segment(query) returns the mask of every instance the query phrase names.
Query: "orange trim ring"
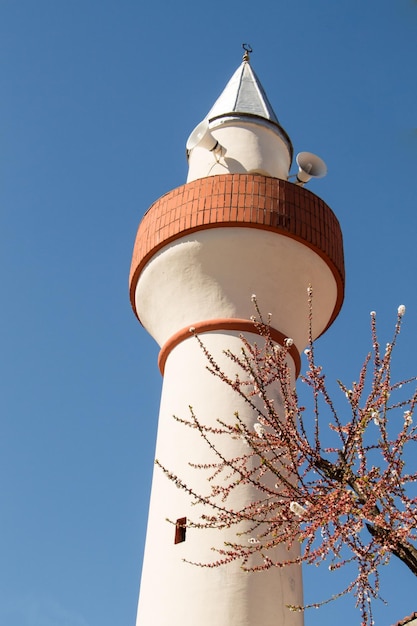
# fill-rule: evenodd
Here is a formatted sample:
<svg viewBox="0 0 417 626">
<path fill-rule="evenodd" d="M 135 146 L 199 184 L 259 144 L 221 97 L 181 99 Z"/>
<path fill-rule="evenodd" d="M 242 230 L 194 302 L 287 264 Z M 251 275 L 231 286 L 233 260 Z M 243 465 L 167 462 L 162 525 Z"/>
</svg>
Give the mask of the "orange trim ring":
<svg viewBox="0 0 417 626">
<path fill-rule="evenodd" d="M 158 365 L 162 375 L 164 374 L 166 361 L 171 351 L 180 343 L 194 334 L 200 335 L 200 334 L 219 330 L 228 331 L 238 331 L 241 333 L 249 333 L 260 334 L 254 322 L 249 320 L 228 318 L 220 318 L 211 320 L 198 322 L 180 330 L 173 335 L 161 348 L 158 359 Z M 301 360 L 299 352 L 294 344 L 287 349 L 294 363 L 296 372 L 296 377 L 298 377 L 301 366 Z M 282 332 L 270 327 L 269 332 L 272 340 L 278 344 L 283 345 L 286 337 Z"/>
</svg>

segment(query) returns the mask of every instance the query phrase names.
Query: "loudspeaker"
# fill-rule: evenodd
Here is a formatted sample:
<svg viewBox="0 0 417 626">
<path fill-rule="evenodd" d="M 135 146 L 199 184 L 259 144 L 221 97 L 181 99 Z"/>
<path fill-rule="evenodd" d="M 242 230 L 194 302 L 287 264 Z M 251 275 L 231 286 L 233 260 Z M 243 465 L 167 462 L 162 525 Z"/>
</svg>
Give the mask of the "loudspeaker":
<svg viewBox="0 0 417 626">
<path fill-rule="evenodd" d="M 296 162 L 299 168 L 299 172 L 296 176 L 298 182 L 296 184 L 304 185 L 307 182 L 312 178 L 319 178 L 324 177 L 327 173 L 327 167 L 325 163 L 321 158 L 314 154 L 309 152 L 300 152 L 296 158 Z"/>
<path fill-rule="evenodd" d="M 192 132 L 189 137 L 186 144 L 186 149 L 188 153 L 197 146 L 205 148 L 210 151 L 221 152 L 222 148 L 216 139 L 214 138 L 209 129 L 209 124 L 207 120 L 201 121 Z"/>
</svg>

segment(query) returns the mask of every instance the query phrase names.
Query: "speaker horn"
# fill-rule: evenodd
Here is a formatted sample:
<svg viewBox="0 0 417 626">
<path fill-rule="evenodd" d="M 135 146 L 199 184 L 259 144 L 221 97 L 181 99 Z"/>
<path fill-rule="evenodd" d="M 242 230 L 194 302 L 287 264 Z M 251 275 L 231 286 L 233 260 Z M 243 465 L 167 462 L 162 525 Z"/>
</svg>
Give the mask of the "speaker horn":
<svg viewBox="0 0 417 626">
<path fill-rule="evenodd" d="M 297 180 L 296 184 L 303 185 L 312 178 L 323 178 L 327 173 L 327 167 L 325 163 L 321 158 L 314 154 L 309 152 L 300 152 L 296 157 L 296 162 L 299 168 L 299 172 L 296 176 Z"/>
<path fill-rule="evenodd" d="M 187 141 L 186 146 L 187 153 L 191 152 L 196 146 L 204 148 L 212 152 L 219 153 L 224 153 L 225 151 L 216 139 L 214 138 L 209 129 L 209 122 L 205 119 L 197 125 L 190 135 Z"/>
</svg>

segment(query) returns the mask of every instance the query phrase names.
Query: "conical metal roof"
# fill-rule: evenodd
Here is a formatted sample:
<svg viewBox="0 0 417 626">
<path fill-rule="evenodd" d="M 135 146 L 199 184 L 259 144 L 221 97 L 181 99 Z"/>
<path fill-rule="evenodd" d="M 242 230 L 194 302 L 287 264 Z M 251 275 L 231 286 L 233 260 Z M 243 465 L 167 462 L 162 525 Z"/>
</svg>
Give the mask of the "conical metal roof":
<svg viewBox="0 0 417 626">
<path fill-rule="evenodd" d="M 244 60 L 240 66 L 235 72 L 227 84 L 225 88 L 205 118 L 209 120 L 227 115 L 246 114 L 257 116 L 265 119 L 279 126 L 279 122 L 275 113 L 258 78 L 250 65 L 249 60 Z"/>
</svg>

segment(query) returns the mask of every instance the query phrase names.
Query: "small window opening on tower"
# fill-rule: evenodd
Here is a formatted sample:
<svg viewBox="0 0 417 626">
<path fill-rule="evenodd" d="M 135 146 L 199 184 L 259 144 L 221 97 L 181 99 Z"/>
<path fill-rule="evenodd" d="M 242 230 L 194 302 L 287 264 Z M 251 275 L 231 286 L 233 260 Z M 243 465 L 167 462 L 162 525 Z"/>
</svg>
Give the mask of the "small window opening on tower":
<svg viewBox="0 0 417 626">
<path fill-rule="evenodd" d="M 177 544 L 185 541 L 186 537 L 186 524 L 187 520 L 185 516 L 181 518 L 177 519 L 175 529 L 175 539 L 174 543 Z"/>
</svg>

